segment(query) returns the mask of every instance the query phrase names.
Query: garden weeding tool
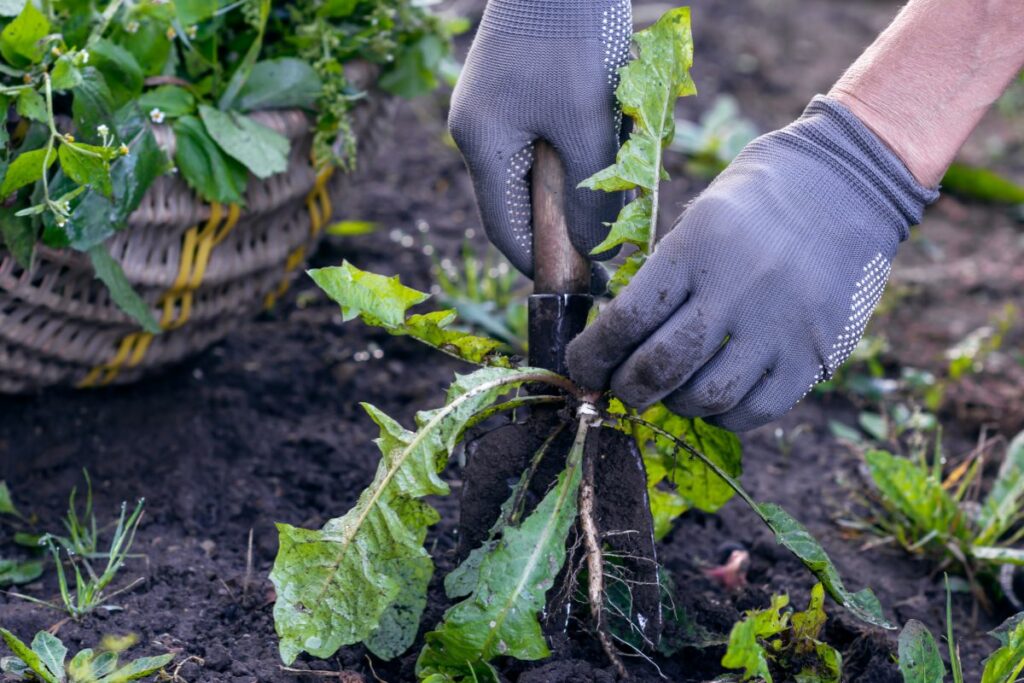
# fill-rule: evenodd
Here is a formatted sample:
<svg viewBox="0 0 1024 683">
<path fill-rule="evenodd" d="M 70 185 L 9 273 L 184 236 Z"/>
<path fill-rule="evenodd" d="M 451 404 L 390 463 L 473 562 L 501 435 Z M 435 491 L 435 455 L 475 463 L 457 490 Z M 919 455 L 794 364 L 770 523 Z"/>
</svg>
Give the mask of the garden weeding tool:
<svg viewBox="0 0 1024 683">
<path fill-rule="evenodd" d="M 592 429 L 585 446 L 585 472 L 592 472 L 594 519 L 603 545 L 608 588 L 605 599 L 619 636 L 637 648 L 656 646 L 661 630 L 661 595 L 643 460 L 632 437 L 612 428 Z M 570 242 L 565 213 L 566 182 L 562 162 L 556 150 L 545 142 L 537 142 L 531 175 L 533 216 L 534 294 L 529 297 L 529 365 L 567 374 L 565 349 L 575 336 L 583 330 L 592 307 L 590 262 L 576 251 Z M 461 559 L 486 539 L 514 485 L 532 461 L 536 467 L 528 488 L 535 502 L 541 498 L 563 468 L 575 429 L 563 429 L 572 414 L 558 407 L 538 406 L 518 411 L 517 420 L 487 432 L 469 444 L 461 500 L 459 555 Z M 566 625 L 574 568 L 582 564 L 578 549 L 567 561 L 563 579 L 549 597 L 547 621 L 550 631 L 562 631 Z M 533 457 L 541 450 L 545 453 L 538 461 Z"/>
</svg>

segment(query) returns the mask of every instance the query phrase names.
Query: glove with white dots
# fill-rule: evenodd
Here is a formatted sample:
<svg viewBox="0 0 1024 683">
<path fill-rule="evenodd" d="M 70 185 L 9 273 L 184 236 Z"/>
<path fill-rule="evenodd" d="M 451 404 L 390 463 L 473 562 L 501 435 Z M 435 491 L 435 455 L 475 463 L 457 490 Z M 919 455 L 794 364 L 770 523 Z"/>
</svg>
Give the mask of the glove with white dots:
<svg viewBox="0 0 1024 683">
<path fill-rule="evenodd" d="M 838 101 L 818 96 L 795 123 L 754 140 L 687 209 L 631 283 L 568 348 L 568 363 L 573 379 L 588 389 L 610 389 L 629 405 L 640 409 L 659 401 L 678 414 L 698 417 L 736 432 L 758 426 L 782 416 L 818 382 L 830 376 L 855 348 L 883 291 L 898 246 L 938 193 L 920 185 L 899 158 Z"/>
<path fill-rule="evenodd" d="M 532 277 L 533 267 L 529 173 L 533 160 L 533 143 L 540 138 L 552 144 L 563 159 L 566 173 L 567 219 L 571 241 L 580 253 L 587 254 L 603 240 L 623 203 L 622 194 L 578 188 L 578 183 L 614 163 L 619 143 L 621 116 L 614 93 L 618 83 L 618 70 L 628 59 L 632 28 L 630 0 L 489 0 L 453 96 L 448 127 L 469 168 L 487 236 L 518 270 Z M 613 250 L 597 258 L 611 258 Z"/>
</svg>

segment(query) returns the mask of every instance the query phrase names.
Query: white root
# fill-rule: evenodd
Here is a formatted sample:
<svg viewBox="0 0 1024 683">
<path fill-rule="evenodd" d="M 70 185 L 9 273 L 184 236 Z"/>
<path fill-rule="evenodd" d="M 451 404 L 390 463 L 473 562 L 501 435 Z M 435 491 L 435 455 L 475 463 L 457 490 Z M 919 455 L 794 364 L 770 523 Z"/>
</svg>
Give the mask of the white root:
<svg viewBox="0 0 1024 683">
<path fill-rule="evenodd" d="M 604 560 L 595 515 L 594 465 L 592 458 L 585 457 L 583 477 L 580 487 L 579 513 L 581 530 L 585 546 L 588 575 L 588 599 L 594 626 L 603 650 L 622 680 L 629 680 L 630 676 L 621 659 L 604 622 Z"/>
</svg>

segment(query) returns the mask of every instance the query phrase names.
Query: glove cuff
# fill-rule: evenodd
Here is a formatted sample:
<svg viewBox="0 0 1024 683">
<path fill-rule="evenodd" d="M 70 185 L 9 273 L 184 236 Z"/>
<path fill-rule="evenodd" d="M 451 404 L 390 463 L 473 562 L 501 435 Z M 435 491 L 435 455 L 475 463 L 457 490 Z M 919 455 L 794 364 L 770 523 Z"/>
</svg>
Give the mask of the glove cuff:
<svg viewBox="0 0 1024 683">
<path fill-rule="evenodd" d="M 518 36 L 561 38 L 607 38 L 611 36 L 624 35 L 628 38 L 632 31 L 632 14 L 630 0 L 518 0 L 489 0 L 482 19 L 481 28 Z"/>
<path fill-rule="evenodd" d="M 909 227 L 920 223 L 926 206 L 938 199 L 939 191 L 925 187 L 917 181 L 899 157 L 869 129 L 848 109 L 835 99 L 818 95 L 809 104 L 800 118 L 783 131 L 803 141 L 812 143 L 845 174 L 850 174 L 879 200 L 898 226 L 901 242 L 909 236 Z"/>
</svg>

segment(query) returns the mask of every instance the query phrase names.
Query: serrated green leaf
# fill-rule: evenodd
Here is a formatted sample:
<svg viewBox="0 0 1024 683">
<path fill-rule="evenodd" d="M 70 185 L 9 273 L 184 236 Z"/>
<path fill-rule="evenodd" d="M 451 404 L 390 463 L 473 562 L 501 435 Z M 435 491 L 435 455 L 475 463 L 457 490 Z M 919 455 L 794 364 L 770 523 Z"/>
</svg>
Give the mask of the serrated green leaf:
<svg viewBox="0 0 1024 683">
<path fill-rule="evenodd" d="M 0 187 L 0 198 L 5 197 L 12 192 L 41 179 L 45 169 L 49 168 L 57 158 L 57 152 L 51 149 L 47 155 L 47 149 L 38 149 L 25 152 L 16 157 L 10 165 Z"/>
<path fill-rule="evenodd" d="M 404 323 L 407 310 L 429 299 L 430 295 L 403 285 L 398 276 L 388 277 L 359 269 L 346 261 L 340 266 L 308 270 L 308 274 L 327 295 L 341 306 L 344 321 L 360 317 L 386 327 L 397 327 Z"/>
<path fill-rule="evenodd" d="M 65 54 L 60 57 L 55 64 L 51 74 L 51 80 L 52 88 L 57 91 L 72 89 L 80 84 L 83 78 L 80 70 L 75 66 L 71 55 Z"/>
<path fill-rule="evenodd" d="M 537 615 L 544 610 L 547 591 L 551 588 L 565 561 L 567 535 L 576 518 L 576 499 L 581 477 L 582 452 L 588 427 L 581 425 L 556 486 L 548 492 L 534 511 L 518 526 L 504 527 L 501 538 L 478 557 L 478 565 L 474 570 L 476 585 L 471 595 L 445 612 L 442 623 L 425 637 L 426 643 L 417 661 L 418 677 L 442 676 L 441 680 L 463 681 L 478 680 L 498 680 L 489 662 L 501 655 L 531 662 L 550 655 Z"/>
<path fill-rule="evenodd" d="M 130 681 L 138 680 L 154 674 L 159 671 L 174 659 L 174 654 L 166 654 L 157 656 L 140 658 L 133 661 L 110 674 L 98 679 L 96 683 L 126 683 Z"/>
<path fill-rule="evenodd" d="M 0 34 L 0 53 L 9 64 L 16 67 L 22 67 L 40 62 L 45 52 L 46 46 L 41 42 L 50 32 L 50 24 L 45 15 L 36 8 L 32 2 L 26 2 L 18 16 L 4 27 Z"/>
<path fill-rule="evenodd" d="M 789 615 L 781 611 L 790 603 L 787 595 L 772 596 L 771 606 L 763 610 L 750 610 L 731 630 L 726 651 L 721 662 L 722 666 L 728 669 L 742 669 L 741 680 L 750 680 L 756 677 L 763 679 L 766 683 L 774 683 L 768 665 L 768 653 L 760 640 L 780 634 L 787 628 Z"/>
<path fill-rule="evenodd" d="M 59 679 L 54 676 L 45 665 L 38 655 L 27 645 L 8 630 L 0 627 L 0 634 L 10 650 L 30 669 L 44 681 L 47 683 L 59 683 Z"/>
<path fill-rule="evenodd" d="M 708 512 L 715 512 L 735 495 L 731 485 L 700 460 L 680 451 L 676 443 L 641 425 L 635 425 L 631 431 L 644 458 L 656 535 L 659 539 L 668 533 L 675 518 L 692 507 Z M 742 472 L 742 447 L 737 437 L 725 430 L 708 424 L 698 418 L 686 418 L 676 415 L 660 403 L 649 408 L 641 415 L 641 419 L 671 434 L 704 454 L 731 477 L 739 477 Z M 622 412 L 626 409 L 616 401 L 613 405 L 613 412 Z"/>
<path fill-rule="evenodd" d="M 176 118 L 194 113 L 196 109 L 196 99 L 189 91 L 182 87 L 173 85 L 164 85 L 147 91 L 140 96 L 138 101 L 139 107 L 143 112 L 149 112 L 155 109 L 164 113 L 166 117 Z"/>
<path fill-rule="evenodd" d="M 943 683 L 946 671 L 936 641 L 925 625 L 917 620 L 910 620 L 900 633 L 898 645 L 898 664 L 904 683 Z"/>
<path fill-rule="evenodd" d="M 444 352 L 472 363 L 499 366 L 509 366 L 508 360 L 496 354 L 501 342 L 448 328 L 456 319 L 456 311 L 449 310 L 406 316 L 409 309 L 428 300 L 430 295 L 403 285 L 397 276 L 391 278 L 358 269 L 346 261 L 340 266 L 308 270 L 308 274 L 329 297 L 341 306 L 343 320 L 348 321 L 358 316 L 367 324 L 380 327 L 397 336 L 409 336 L 428 344 Z"/>
<path fill-rule="evenodd" d="M 401 592 L 414 587 L 407 568 L 412 563 L 425 568 L 430 559 L 422 544 L 428 526 L 437 520 L 437 513 L 420 499 L 427 495 L 446 495 L 449 487 L 438 477 L 471 417 L 512 389 L 532 379 L 554 375 L 537 369 L 484 368 L 470 375 L 458 376 L 449 390 L 446 406 L 417 414 L 417 432 L 410 432 L 372 406 L 363 405 L 381 429 L 377 443 L 382 455 L 375 478 L 350 511 L 316 531 L 279 524 L 280 547 L 271 577 L 278 593 L 274 611 L 282 659 L 289 664 L 303 651 L 322 658 L 332 656 L 340 646 L 368 640 L 382 623 L 382 617 L 392 609 Z M 418 614 L 386 623 L 393 632 L 370 642 L 385 643 L 388 653 L 407 648 L 415 638 Z"/>
<path fill-rule="evenodd" d="M 290 144 L 287 138 L 280 134 L 244 115 L 234 112 L 223 112 L 207 105 L 199 105 L 200 115 L 209 135 L 226 154 L 240 162 L 257 177 L 262 179 L 287 170 Z"/>
<path fill-rule="evenodd" d="M 32 651 L 36 653 L 43 664 L 57 680 L 63 681 L 65 677 L 64 661 L 67 655 L 67 648 L 58 638 L 47 631 L 39 631 L 34 638 L 31 647 Z"/>
<path fill-rule="evenodd" d="M 662 152 L 674 136 L 674 109 L 677 98 L 696 93 L 689 71 L 692 65 L 693 53 L 689 8 L 678 8 L 667 12 L 653 25 L 633 36 L 638 56 L 619 71 L 620 81 L 615 94 L 625 114 L 634 121 L 630 137 L 618 152 L 615 164 L 598 172 L 581 183 L 581 187 L 612 192 L 639 189 L 639 197 L 623 209 L 608 238 L 595 252 L 626 242 L 637 244 L 642 249 L 650 250 L 656 231 L 660 180 L 669 178 L 663 167 Z M 641 238 L 645 233 L 648 238 L 645 244 Z"/>
<path fill-rule="evenodd" d="M 101 244 L 112 235 L 126 227 L 129 216 L 137 208 L 146 192 L 158 176 L 167 170 L 169 165 L 166 155 L 159 146 L 151 130 L 145 128 L 139 136 L 131 142 L 129 154 L 116 160 L 111 166 L 110 174 L 113 188 L 113 198 L 107 198 L 100 193 L 90 190 L 77 201 L 72 201 L 72 211 L 63 230 L 68 246 L 81 251 L 87 251 Z"/>
<path fill-rule="evenodd" d="M 102 194 L 109 197 L 113 192 L 110 174 L 110 149 L 79 143 L 64 143 L 59 146 L 58 153 L 62 170 L 71 179 L 77 183 L 94 187 Z"/>
<path fill-rule="evenodd" d="M 989 493 L 984 502 L 978 520 L 981 531 L 976 538 L 976 543 L 983 545 L 995 541 L 1005 533 L 1020 514 L 1022 497 L 1024 497 L 1024 431 L 1015 437 L 1008 446 L 1002 465 Z"/>
<path fill-rule="evenodd" d="M 630 282 L 646 261 L 646 254 L 639 250 L 632 254 L 616 269 L 609 282 L 608 288 L 611 295 L 617 295 Z"/>
<path fill-rule="evenodd" d="M 0 559 L 0 586 L 23 585 L 36 580 L 43 574 L 43 562 L 39 560 L 25 560 L 27 561 L 4 559 Z"/>
<path fill-rule="evenodd" d="M 796 555 L 803 563 L 821 582 L 830 596 L 855 616 L 868 623 L 888 629 L 895 628 L 885 617 L 878 599 L 870 589 L 866 588 L 855 593 L 848 592 L 834 565 L 822 546 L 805 528 L 778 505 L 771 503 L 755 504 L 755 510 L 774 532 L 778 542 Z"/>
<path fill-rule="evenodd" d="M 617 219 L 610 227 L 608 236 L 590 252 L 594 254 L 598 254 L 623 244 L 633 244 L 642 249 L 646 248 L 649 242 L 650 222 L 650 217 L 652 213 L 652 199 L 648 196 L 642 196 L 623 207 Z"/>
<path fill-rule="evenodd" d="M 16 102 L 16 110 L 18 114 L 26 118 L 40 122 L 46 123 L 48 119 L 48 112 L 44 96 L 34 89 L 27 89 L 21 91 L 18 95 Z"/>
<path fill-rule="evenodd" d="M 175 161 L 182 176 L 190 187 L 206 200 L 242 204 L 248 178 L 245 167 L 222 152 L 220 148 L 208 134 L 202 122 L 194 116 L 185 116 L 175 121 L 174 128 L 177 143 Z"/>
<path fill-rule="evenodd" d="M 309 109 L 313 108 L 321 92 L 323 85 L 315 70 L 306 62 L 300 59 L 288 57 L 257 62 L 253 67 L 248 79 L 239 91 L 235 106 L 242 111 L 288 108 L 295 107 Z"/>
<path fill-rule="evenodd" d="M 142 329 L 153 334 L 161 333 L 161 328 L 148 305 L 135 290 L 125 275 L 120 263 L 114 259 L 103 245 L 98 245 L 87 251 L 95 271 L 96 278 L 100 280 L 105 284 L 118 307 L 134 319 Z"/>
</svg>

